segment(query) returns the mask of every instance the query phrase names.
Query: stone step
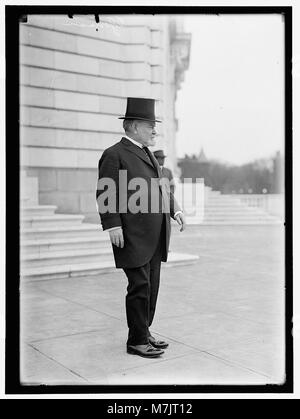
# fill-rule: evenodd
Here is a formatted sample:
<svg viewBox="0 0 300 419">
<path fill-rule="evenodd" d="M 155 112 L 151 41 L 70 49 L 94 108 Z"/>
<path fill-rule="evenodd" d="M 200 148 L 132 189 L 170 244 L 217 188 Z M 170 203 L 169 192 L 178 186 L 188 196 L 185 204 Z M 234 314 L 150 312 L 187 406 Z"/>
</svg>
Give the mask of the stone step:
<svg viewBox="0 0 300 419">
<path fill-rule="evenodd" d="M 202 224 L 207 225 L 281 225 L 282 223 L 281 221 L 277 220 L 263 220 L 265 221 L 259 220 L 255 220 L 249 221 L 251 220 L 245 221 L 240 220 L 234 221 L 226 221 L 222 220 L 224 221 L 206 221 Z"/>
<path fill-rule="evenodd" d="M 249 212 L 247 208 L 243 211 L 239 210 L 240 211 L 226 211 L 212 210 L 208 210 L 207 208 L 202 211 L 202 212 L 198 211 L 198 213 L 195 213 L 195 211 L 191 209 L 192 210 L 185 209 L 184 211 L 186 215 L 191 217 L 199 215 L 197 216 L 203 215 L 206 217 L 231 217 L 229 218 L 241 217 L 245 218 L 246 217 L 252 218 L 253 217 L 264 217 L 262 218 L 271 217 L 271 218 L 275 217 L 263 211 L 259 210 L 250 210 Z"/>
<path fill-rule="evenodd" d="M 236 207 L 240 207 L 245 208 L 243 207 L 248 207 L 247 205 L 238 200 L 234 201 L 230 200 L 226 201 L 220 200 L 204 200 L 204 204 L 205 206 L 214 207 L 232 207 L 232 208 Z M 190 199 L 185 199 L 184 202 L 185 206 L 189 207 L 190 206 L 194 206 L 195 204 L 194 200 Z"/>
<path fill-rule="evenodd" d="M 51 239 L 64 238 L 72 238 L 93 237 L 97 236 L 102 233 L 101 225 L 93 224 L 83 223 L 73 226 L 46 227 L 40 228 L 22 228 L 20 234 L 21 232 L 21 238 L 28 240 L 51 238 Z"/>
<path fill-rule="evenodd" d="M 210 196 L 206 197 L 206 201 L 211 202 L 225 202 L 223 203 L 230 202 L 241 202 L 241 200 L 240 199 L 236 197 L 232 197 L 219 195 L 220 196 Z"/>
<path fill-rule="evenodd" d="M 112 248 L 105 248 L 103 249 L 88 249 L 68 250 L 57 252 L 47 252 L 32 254 L 21 254 L 21 271 L 25 268 L 31 268 L 51 266 L 62 265 L 67 265 L 87 263 L 96 263 L 100 261 L 112 260 Z"/>
<path fill-rule="evenodd" d="M 68 250 L 86 249 L 95 248 L 105 248 L 110 246 L 109 235 L 98 231 L 98 235 L 90 237 L 77 237 L 54 239 L 42 239 L 26 240 L 22 240 L 20 244 L 21 246 L 21 252 L 24 254 L 50 252 L 56 252 Z"/>
<path fill-rule="evenodd" d="M 204 204 L 205 206 L 212 207 L 216 207 L 227 208 L 225 207 L 234 208 L 243 208 L 247 207 L 247 206 L 239 201 L 233 202 L 235 201 L 205 201 Z"/>
<path fill-rule="evenodd" d="M 253 208 L 254 207 L 249 207 L 240 203 L 230 203 L 226 204 L 222 203 L 213 203 L 215 204 L 209 203 L 204 203 L 205 208 L 209 208 L 215 209 L 213 208 L 224 210 L 222 209 L 227 210 L 239 209 L 241 210 L 249 208 Z"/>
<path fill-rule="evenodd" d="M 239 201 L 239 198 L 236 196 L 233 197 L 231 196 L 219 194 L 213 195 L 215 194 L 208 193 L 210 194 L 205 194 L 205 198 L 208 200 L 215 201 Z"/>
<path fill-rule="evenodd" d="M 236 199 L 225 199 L 217 198 L 219 199 L 214 199 L 208 198 L 210 199 L 205 199 L 205 204 L 208 205 L 230 205 L 234 206 L 236 205 L 240 205 L 247 206 L 244 204 L 242 204 L 240 200 Z"/>
<path fill-rule="evenodd" d="M 282 224 L 282 221 L 281 221 L 277 219 L 271 219 L 261 220 L 257 219 L 257 218 L 252 220 L 246 219 L 248 220 L 238 219 L 240 220 L 235 219 L 229 220 L 219 220 L 213 219 L 215 220 L 200 219 L 196 217 L 186 217 L 186 221 L 188 225 L 261 225 Z"/>
<path fill-rule="evenodd" d="M 234 207 L 242 208 L 247 207 L 246 205 L 241 203 L 240 201 L 234 202 L 231 201 L 227 202 L 221 202 L 217 201 L 213 202 L 209 201 L 203 201 L 199 200 L 198 206 L 201 202 L 204 206 L 211 207 L 221 207 L 227 208 L 225 207 L 236 208 Z M 185 207 L 191 207 L 195 206 L 195 202 L 191 200 L 184 200 L 183 203 Z"/>
<path fill-rule="evenodd" d="M 225 213 L 213 214 L 205 212 L 204 217 L 206 219 L 250 219 L 248 220 L 256 219 L 260 220 L 259 219 L 263 220 L 268 219 L 275 219 L 276 217 L 271 216 L 267 214 L 262 213 L 258 214 L 245 213 L 231 214 L 230 213 L 226 214 Z"/>
<path fill-rule="evenodd" d="M 72 226 L 77 224 L 81 224 L 84 218 L 84 215 L 74 215 L 56 214 L 51 215 L 39 216 L 21 216 L 20 223 L 22 228 L 30 228 L 58 226 Z"/>
<path fill-rule="evenodd" d="M 24 268 L 21 273 L 21 278 L 27 281 L 35 281 L 55 279 L 59 279 L 69 277 L 73 277 L 93 275 L 101 275 L 103 274 L 117 271 L 113 259 L 94 263 L 84 263 L 80 264 L 78 263 L 66 265 L 45 266 L 33 268 Z M 192 255 L 170 252 L 167 263 L 162 263 L 162 268 L 169 268 L 182 265 L 186 265 L 196 263 L 199 258 L 197 255 Z"/>
<path fill-rule="evenodd" d="M 242 211 L 242 210 L 223 211 L 219 210 L 215 210 L 205 209 L 204 212 L 205 215 L 210 215 L 214 216 L 215 215 L 217 216 L 222 215 L 226 215 L 224 216 L 230 215 L 234 217 L 237 216 L 241 215 L 254 216 L 271 216 L 263 211 L 251 210 L 246 209 Z"/>
<path fill-rule="evenodd" d="M 25 205 L 20 208 L 20 212 L 22 216 L 32 216 L 49 215 L 53 215 L 55 212 L 57 208 L 57 206 L 53 205 L 43 205 L 29 206 L 25 206 Z"/>
<path fill-rule="evenodd" d="M 259 208 L 249 207 L 222 207 L 224 208 L 218 207 L 210 207 L 204 206 L 204 209 L 203 209 L 205 213 L 212 213 L 210 214 L 217 213 L 215 214 L 222 213 L 239 214 L 239 213 L 260 214 L 267 214 L 265 211 Z M 186 207 L 184 208 L 186 212 L 190 211 L 194 211 L 194 207 Z"/>
</svg>

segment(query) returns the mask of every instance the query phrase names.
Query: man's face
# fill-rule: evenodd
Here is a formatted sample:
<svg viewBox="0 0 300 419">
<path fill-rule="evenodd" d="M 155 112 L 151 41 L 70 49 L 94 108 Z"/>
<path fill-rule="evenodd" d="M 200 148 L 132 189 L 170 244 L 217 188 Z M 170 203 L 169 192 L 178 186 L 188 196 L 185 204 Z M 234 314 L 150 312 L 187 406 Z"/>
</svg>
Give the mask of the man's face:
<svg viewBox="0 0 300 419">
<path fill-rule="evenodd" d="M 155 122 L 145 121 L 136 121 L 136 130 L 137 134 L 136 135 L 139 142 L 144 146 L 154 146 L 155 144 L 155 139 L 156 133 L 155 126 Z"/>
<path fill-rule="evenodd" d="M 165 158 L 163 157 L 157 156 L 159 157 L 156 157 L 158 162 L 160 166 L 163 166 L 164 164 Z"/>
</svg>

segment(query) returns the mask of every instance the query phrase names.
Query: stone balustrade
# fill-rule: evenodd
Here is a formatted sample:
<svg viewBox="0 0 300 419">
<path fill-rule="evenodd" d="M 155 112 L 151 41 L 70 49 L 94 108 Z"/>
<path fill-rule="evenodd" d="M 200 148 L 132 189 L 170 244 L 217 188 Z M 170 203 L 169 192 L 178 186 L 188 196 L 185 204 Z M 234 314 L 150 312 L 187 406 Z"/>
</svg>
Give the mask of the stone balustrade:
<svg viewBox="0 0 300 419">
<path fill-rule="evenodd" d="M 282 218 L 284 217 L 284 194 L 230 194 L 229 196 L 237 198 L 243 203 L 250 207 L 254 207 L 263 209 L 269 214 L 278 216 Z"/>
</svg>

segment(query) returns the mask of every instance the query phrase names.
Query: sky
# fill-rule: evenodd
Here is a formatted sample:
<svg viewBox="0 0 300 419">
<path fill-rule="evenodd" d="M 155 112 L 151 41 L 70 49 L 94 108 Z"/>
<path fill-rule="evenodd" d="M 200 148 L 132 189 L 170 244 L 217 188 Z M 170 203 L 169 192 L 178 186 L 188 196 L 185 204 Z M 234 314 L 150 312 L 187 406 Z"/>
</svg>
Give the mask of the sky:
<svg viewBox="0 0 300 419">
<path fill-rule="evenodd" d="M 279 14 L 267 15 L 185 15 L 185 32 L 190 32 L 192 36 L 189 68 L 185 73 L 185 78 L 177 95 L 176 112 L 179 123 L 176 142 L 178 158 L 188 154 L 198 154 L 202 147 L 208 159 L 214 159 L 232 164 L 243 164 L 257 159 L 271 157 L 277 150 L 284 151 L 284 22 Z"/>
</svg>

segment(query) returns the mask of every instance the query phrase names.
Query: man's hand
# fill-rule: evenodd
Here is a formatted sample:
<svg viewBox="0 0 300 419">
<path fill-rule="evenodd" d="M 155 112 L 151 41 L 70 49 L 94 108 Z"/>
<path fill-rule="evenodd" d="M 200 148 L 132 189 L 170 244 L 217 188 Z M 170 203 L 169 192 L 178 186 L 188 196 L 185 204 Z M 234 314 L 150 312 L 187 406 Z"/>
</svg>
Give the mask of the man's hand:
<svg viewBox="0 0 300 419">
<path fill-rule="evenodd" d="M 122 228 L 121 227 L 117 229 L 115 229 L 109 232 L 111 243 L 118 247 L 123 248 L 124 246 L 124 240 Z"/>
<path fill-rule="evenodd" d="M 181 232 L 185 230 L 186 226 L 186 222 L 184 214 L 181 212 L 176 215 L 175 219 L 180 226 L 181 226 L 180 231 Z"/>
</svg>

